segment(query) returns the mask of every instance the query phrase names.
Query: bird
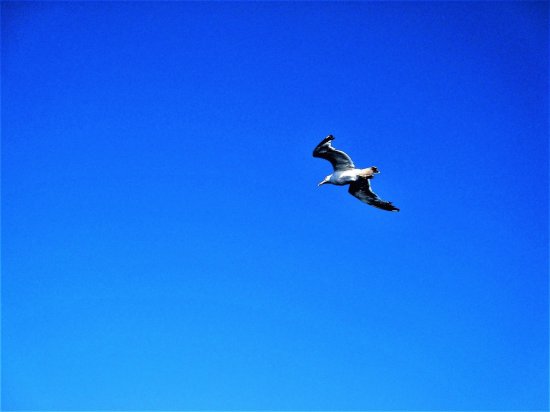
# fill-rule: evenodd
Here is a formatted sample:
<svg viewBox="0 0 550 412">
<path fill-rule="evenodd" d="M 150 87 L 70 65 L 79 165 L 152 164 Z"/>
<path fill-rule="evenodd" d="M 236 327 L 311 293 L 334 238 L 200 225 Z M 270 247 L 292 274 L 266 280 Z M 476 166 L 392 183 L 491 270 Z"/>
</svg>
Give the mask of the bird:
<svg viewBox="0 0 550 412">
<path fill-rule="evenodd" d="M 345 152 L 335 149 L 330 142 L 335 139 L 333 135 L 329 135 L 314 148 L 313 157 L 328 160 L 332 165 L 334 170 L 333 173 L 325 177 L 318 185 L 331 184 L 341 186 L 349 184 L 348 192 L 361 201 L 367 204 L 380 209 L 397 213 L 400 209 L 396 207 L 390 202 L 381 199 L 372 191 L 370 181 L 376 174 L 380 173 L 379 169 L 375 166 L 363 169 L 356 168 L 351 158 Z"/>
</svg>

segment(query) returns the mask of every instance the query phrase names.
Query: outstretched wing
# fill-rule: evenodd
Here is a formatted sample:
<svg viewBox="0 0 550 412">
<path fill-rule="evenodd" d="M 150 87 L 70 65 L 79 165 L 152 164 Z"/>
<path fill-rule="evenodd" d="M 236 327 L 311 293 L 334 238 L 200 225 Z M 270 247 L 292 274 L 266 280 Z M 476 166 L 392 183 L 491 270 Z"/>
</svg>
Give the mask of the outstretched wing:
<svg viewBox="0 0 550 412">
<path fill-rule="evenodd" d="M 344 152 L 333 148 L 330 142 L 335 139 L 332 135 L 328 135 L 314 150 L 313 153 L 313 157 L 321 158 L 327 160 L 332 164 L 334 171 L 338 171 L 345 170 L 354 169 L 355 167 L 350 157 Z"/>
<path fill-rule="evenodd" d="M 363 178 L 359 178 L 357 181 L 353 182 L 349 185 L 349 193 L 363 202 L 375 207 L 385 210 L 390 211 L 394 211 L 398 212 L 400 209 L 394 206 L 391 202 L 385 201 L 379 198 L 372 190 L 370 184 L 370 179 Z"/>
</svg>

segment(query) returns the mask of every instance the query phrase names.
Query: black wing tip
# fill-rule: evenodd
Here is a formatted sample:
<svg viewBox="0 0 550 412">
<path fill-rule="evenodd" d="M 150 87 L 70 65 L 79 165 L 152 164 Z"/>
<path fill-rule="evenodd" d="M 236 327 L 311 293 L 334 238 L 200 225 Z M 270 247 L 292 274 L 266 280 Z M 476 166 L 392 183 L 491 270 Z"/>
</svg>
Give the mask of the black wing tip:
<svg viewBox="0 0 550 412">
<path fill-rule="evenodd" d="M 322 140 L 316 147 L 313 152 L 313 157 L 321 157 L 317 154 L 321 153 L 322 150 L 325 149 L 324 145 L 326 145 L 326 144 L 334 139 L 333 135 L 330 134 Z"/>
<path fill-rule="evenodd" d="M 399 212 L 400 210 L 400 209 L 394 206 L 392 202 L 388 202 L 392 212 Z"/>
<path fill-rule="evenodd" d="M 391 212 L 398 212 L 401 210 L 400 209 L 396 207 L 391 203 L 393 202 L 383 202 L 379 203 L 369 203 L 369 204 L 382 210 L 388 211 Z"/>
<path fill-rule="evenodd" d="M 322 142 L 319 144 L 321 145 L 331 141 L 335 139 L 333 135 L 331 134 L 328 135 L 328 136 L 324 138 Z"/>
<path fill-rule="evenodd" d="M 391 212 L 399 212 L 400 210 L 400 209 L 396 207 L 391 203 L 393 202 L 388 202 L 388 206 L 387 210 Z"/>
</svg>

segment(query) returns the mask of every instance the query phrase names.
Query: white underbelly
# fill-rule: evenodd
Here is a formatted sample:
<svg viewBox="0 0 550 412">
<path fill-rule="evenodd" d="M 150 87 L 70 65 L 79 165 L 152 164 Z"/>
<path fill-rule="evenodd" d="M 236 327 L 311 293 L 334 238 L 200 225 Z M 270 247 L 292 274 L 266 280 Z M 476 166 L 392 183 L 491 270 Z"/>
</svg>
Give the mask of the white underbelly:
<svg viewBox="0 0 550 412">
<path fill-rule="evenodd" d="M 338 171 L 334 172 L 331 177 L 330 181 L 332 184 L 339 185 L 343 185 L 348 184 L 357 180 L 357 174 L 359 170 L 355 169 L 350 169 L 352 170 Z"/>
</svg>

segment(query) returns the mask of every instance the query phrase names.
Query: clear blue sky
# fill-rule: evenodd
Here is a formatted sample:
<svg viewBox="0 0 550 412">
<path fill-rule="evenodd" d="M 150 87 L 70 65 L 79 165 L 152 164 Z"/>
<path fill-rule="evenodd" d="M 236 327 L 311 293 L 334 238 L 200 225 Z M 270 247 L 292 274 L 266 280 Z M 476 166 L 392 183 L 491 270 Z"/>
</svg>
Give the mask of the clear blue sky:
<svg viewBox="0 0 550 412">
<path fill-rule="evenodd" d="M 531 410 L 548 408 L 548 2 L 201 3 L 91 2 L 70 3 L 2 2 L 2 397 L 5 410 L 194 409 L 358 410 L 377 409 Z M 310 157 L 314 146 L 330 132 L 336 136 L 335 146 L 347 151 L 359 167 L 378 166 L 381 172 L 372 183 L 375 191 L 401 208 L 401 213 L 387 213 L 362 204 L 343 188 L 315 185 L 331 171 L 328 162 Z"/>
</svg>

